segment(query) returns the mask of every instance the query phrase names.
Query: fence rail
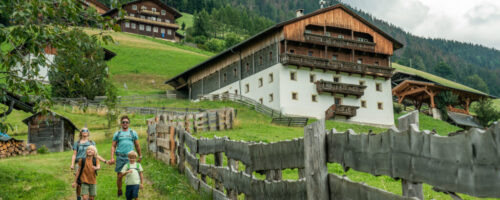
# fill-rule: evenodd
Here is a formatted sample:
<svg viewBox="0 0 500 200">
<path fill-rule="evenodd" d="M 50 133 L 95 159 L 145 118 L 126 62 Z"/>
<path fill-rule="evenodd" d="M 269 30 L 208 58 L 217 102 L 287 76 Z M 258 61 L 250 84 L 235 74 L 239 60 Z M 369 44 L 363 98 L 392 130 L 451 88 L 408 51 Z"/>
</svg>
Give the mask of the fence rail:
<svg viewBox="0 0 500 200">
<path fill-rule="evenodd" d="M 231 101 L 239 103 L 254 109 L 256 111 L 272 118 L 272 122 L 278 125 L 297 126 L 303 127 L 303 126 L 307 125 L 308 119 L 304 117 L 287 116 L 281 113 L 281 111 L 273 109 L 258 102 L 250 98 L 244 96 L 228 93 L 224 93 L 222 94 L 217 94 L 205 95 L 200 97 L 201 100 L 222 101 Z M 288 123 L 284 123 L 285 120 Z"/>
<path fill-rule="evenodd" d="M 179 170 L 186 173 L 192 186 L 197 190 L 212 192 L 214 199 L 235 199 L 238 193 L 243 193 L 250 199 L 423 199 L 422 182 L 432 185 L 438 190 L 449 194 L 462 193 L 478 197 L 500 197 L 500 175 L 497 170 L 500 165 L 500 123 L 496 124 L 485 131 L 473 129 L 459 135 L 446 137 L 433 135 L 428 131 L 419 131 L 418 126 L 418 111 L 400 117 L 398 129 L 392 128 L 381 134 L 357 134 L 350 130 L 342 133 L 333 129 L 329 131 L 324 130 L 324 121 L 319 121 L 304 128 L 304 138 L 300 138 L 272 143 L 259 143 L 230 140 L 226 137 L 209 139 L 198 139 L 181 127 L 175 128 L 176 143 L 175 147 Z M 402 180 L 403 196 L 398 195 L 359 183 L 327 172 L 327 163 L 340 163 L 346 171 L 350 168 L 377 176 L 385 175 Z M 281 170 L 299 168 L 299 181 L 281 180 Z M 215 165 L 206 165 L 204 157 L 209 154 L 215 154 Z M 266 174 L 266 181 L 257 179 L 251 174 L 256 171 Z M 214 189 L 207 185 L 205 179 L 206 175 L 215 181 Z M 159 129 L 150 125 L 149 134 L 154 135 Z M 227 156 L 228 166 L 222 166 L 223 153 Z M 244 172 L 238 169 L 237 161 L 245 165 Z M 198 179 L 198 173 L 202 178 Z"/>
</svg>

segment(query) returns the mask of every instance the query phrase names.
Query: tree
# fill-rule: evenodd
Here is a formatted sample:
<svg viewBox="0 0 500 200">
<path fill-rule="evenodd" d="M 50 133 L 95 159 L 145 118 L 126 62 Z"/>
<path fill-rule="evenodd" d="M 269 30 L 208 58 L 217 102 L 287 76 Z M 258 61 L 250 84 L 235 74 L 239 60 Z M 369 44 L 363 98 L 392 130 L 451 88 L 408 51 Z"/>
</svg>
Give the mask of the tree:
<svg viewBox="0 0 500 200">
<path fill-rule="evenodd" d="M 458 95 L 457 95 L 450 91 L 444 91 L 442 92 L 441 92 L 437 95 L 435 100 L 437 108 L 438 108 L 441 113 L 442 118 L 446 121 L 448 117 L 447 112 L 447 106 L 452 106 L 456 105 L 459 101 L 458 99 Z"/>
<path fill-rule="evenodd" d="M 119 110 L 117 106 L 118 104 L 117 92 L 117 88 L 113 85 L 111 81 L 108 80 L 106 83 L 106 99 L 104 102 L 108 110 L 106 116 L 108 123 L 108 129 L 112 127 L 118 118 L 119 112 Z"/>
<path fill-rule="evenodd" d="M 185 30 L 186 25 L 184 21 L 181 26 L 181 30 Z"/>
<path fill-rule="evenodd" d="M 64 42 L 59 50 L 54 62 L 55 68 L 49 72 L 49 77 L 52 88 L 52 96 L 69 98 L 84 97 L 88 99 L 94 99 L 95 96 L 100 96 L 104 95 L 106 91 L 102 88 L 106 88 L 107 66 L 104 60 L 104 51 L 100 46 L 97 38 L 86 34 L 80 28 L 75 28 L 65 34 Z"/>
<path fill-rule="evenodd" d="M 473 108 L 481 125 L 486 127 L 486 126 L 490 125 L 490 123 L 499 119 L 500 119 L 500 111 L 496 110 L 491 99 L 487 98 L 481 100 L 477 103 L 473 105 Z"/>
<path fill-rule="evenodd" d="M 475 89 L 479 90 L 486 93 L 489 93 L 489 89 L 487 85 L 481 77 L 480 77 L 476 74 L 468 76 L 467 76 L 466 80 L 467 84 L 468 85 Z"/>
<path fill-rule="evenodd" d="M 434 71 L 436 75 L 446 78 L 451 79 L 449 78 L 454 78 L 454 73 L 450 66 L 448 65 L 444 62 L 440 62 L 439 64 L 434 67 Z"/>
</svg>

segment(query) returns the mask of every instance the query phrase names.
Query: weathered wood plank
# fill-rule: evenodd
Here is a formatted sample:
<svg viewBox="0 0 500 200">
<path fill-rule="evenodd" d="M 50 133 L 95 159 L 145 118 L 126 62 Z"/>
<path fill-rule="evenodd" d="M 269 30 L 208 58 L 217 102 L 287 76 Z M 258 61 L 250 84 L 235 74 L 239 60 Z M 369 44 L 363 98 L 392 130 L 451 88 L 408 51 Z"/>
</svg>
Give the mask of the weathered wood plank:
<svg viewBox="0 0 500 200">
<path fill-rule="evenodd" d="M 249 150 L 251 161 L 252 169 L 256 171 L 259 170 L 280 169 L 295 168 L 304 168 L 304 143 L 303 139 L 295 139 L 293 140 L 288 140 L 274 143 L 264 144 L 266 143 L 250 144 L 249 146 Z"/>
<path fill-rule="evenodd" d="M 225 152 L 224 145 L 225 138 L 222 138 L 216 137 L 213 139 L 199 139 L 198 142 L 198 153 L 201 154 L 211 154 L 219 152 Z"/>
<path fill-rule="evenodd" d="M 168 150 L 170 149 L 170 139 L 168 138 L 169 139 L 165 138 L 156 138 L 157 141 L 156 144 L 158 147 L 161 147 Z"/>
<path fill-rule="evenodd" d="M 197 153 L 198 149 L 198 140 L 194 137 L 188 132 L 185 135 L 185 143 L 190 150 L 191 153 Z"/>
<path fill-rule="evenodd" d="M 251 165 L 250 151 L 249 146 L 251 143 L 248 142 L 228 140 L 224 142 L 224 150 L 227 157 L 235 160 L 239 160 L 240 161 L 246 165 Z"/>
<path fill-rule="evenodd" d="M 190 184 L 194 189 L 198 191 L 200 187 L 200 183 L 199 179 L 195 176 L 189 167 L 186 167 L 185 169 L 186 175 Z"/>
<path fill-rule="evenodd" d="M 185 149 L 185 154 L 187 163 L 189 164 L 196 174 L 197 173 L 198 173 L 199 160 L 196 157 L 196 156 Z"/>
<path fill-rule="evenodd" d="M 304 157 L 306 177 L 307 199 L 310 200 L 329 199 L 328 186 L 328 175 L 326 159 L 327 155 L 326 148 L 326 133 L 324 129 L 325 125 L 324 119 L 319 121 L 305 127 L 304 130 Z"/>
</svg>

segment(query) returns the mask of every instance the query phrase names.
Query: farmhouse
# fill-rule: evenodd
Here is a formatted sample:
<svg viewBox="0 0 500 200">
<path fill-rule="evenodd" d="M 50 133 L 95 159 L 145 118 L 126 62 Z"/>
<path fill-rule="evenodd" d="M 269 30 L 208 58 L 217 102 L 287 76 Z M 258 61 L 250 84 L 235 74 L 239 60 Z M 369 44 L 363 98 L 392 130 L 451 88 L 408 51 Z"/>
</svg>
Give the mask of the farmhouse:
<svg viewBox="0 0 500 200">
<path fill-rule="evenodd" d="M 109 9 L 107 6 L 100 2 L 96 0 L 81 0 L 78 2 L 82 3 L 85 8 L 94 8 L 97 12 L 98 13 L 102 15 L 102 14 L 106 13 Z"/>
<path fill-rule="evenodd" d="M 286 115 L 345 120 L 352 122 L 390 126 L 394 124 L 391 88 L 392 69 L 390 65 L 390 57 L 395 49 L 400 49 L 403 45 L 341 4 L 337 4 L 303 16 L 302 10 L 297 11 L 297 17 L 273 26 L 233 47 L 174 77 L 166 82 L 176 89 L 185 93 L 192 99 L 196 99 L 202 95 L 227 93 L 242 94 L 274 109 L 280 110 Z"/>
<path fill-rule="evenodd" d="M 137 0 L 122 5 L 123 10 L 126 12 L 123 20 L 118 21 L 122 31 L 132 33 L 149 36 L 167 39 L 173 41 L 180 41 L 184 36 L 176 32 L 180 28 L 175 22 L 176 19 L 182 16 L 176 9 L 170 7 L 158 0 Z M 108 11 L 102 16 L 119 17 L 118 9 L 115 8 Z"/>
</svg>

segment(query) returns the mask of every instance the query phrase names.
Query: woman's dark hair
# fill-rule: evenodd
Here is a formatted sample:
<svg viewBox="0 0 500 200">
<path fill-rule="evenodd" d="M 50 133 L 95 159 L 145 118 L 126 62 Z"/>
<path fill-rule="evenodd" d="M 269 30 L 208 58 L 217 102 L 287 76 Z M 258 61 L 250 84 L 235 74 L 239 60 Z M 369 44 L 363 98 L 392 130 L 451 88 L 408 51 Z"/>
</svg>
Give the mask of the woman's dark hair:
<svg viewBox="0 0 500 200">
<path fill-rule="evenodd" d="M 121 117 L 120 122 L 124 120 L 125 119 L 127 119 L 130 123 L 130 120 L 128 116 L 126 115 L 125 115 Z"/>
</svg>

